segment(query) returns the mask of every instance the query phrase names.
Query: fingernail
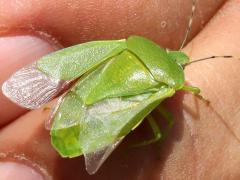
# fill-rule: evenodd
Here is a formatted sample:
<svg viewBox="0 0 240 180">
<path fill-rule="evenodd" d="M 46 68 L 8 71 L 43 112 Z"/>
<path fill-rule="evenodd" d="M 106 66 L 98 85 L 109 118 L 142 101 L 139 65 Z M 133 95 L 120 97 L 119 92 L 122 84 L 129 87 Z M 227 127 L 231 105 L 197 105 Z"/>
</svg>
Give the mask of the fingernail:
<svg viewBox="0 0 240 180">
<path fill-rule="evenodd" d="M 3 180 L 44 180 L 43 176 L 35 170 L 34 169 L 30 167 L 19 163 L 11 162 L 0 162 L 0 179 Z"/>
<path fill-rule="evenodd" d="M 10 68 L 14 70 L 13 68 L 18 68 L 30 63 L 38 59 L 42 56 L 50 52 L 54 51 L 55 48 L 46 41 L 37 37 L 29 35 L 23 35 L 21 36 L 17 36 L 1 37 L 0 40 L 0 61 L 1 67 L 0 65 L 0 70 L 6 70 L 6 68 Z M 14 67 L 10 67 L 10 65 L 12 66 Z"/>
</svg>

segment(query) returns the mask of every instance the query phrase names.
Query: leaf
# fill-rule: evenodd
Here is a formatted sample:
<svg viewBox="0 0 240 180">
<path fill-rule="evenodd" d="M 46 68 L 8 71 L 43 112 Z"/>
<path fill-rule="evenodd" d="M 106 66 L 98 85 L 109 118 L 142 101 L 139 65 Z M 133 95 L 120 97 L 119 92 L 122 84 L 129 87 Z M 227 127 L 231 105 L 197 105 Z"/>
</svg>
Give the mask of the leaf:
<svg viewBox="0 0 240 180">
<path fill-rule="evenodd" d="M 176 89 L 181 89 L 184 83 L 184 75 L 182 67 L 173 61 L 172 60 L 171 58 L 167 53 L 165 49 L 163 49 L 155 43 L 149 40 L 142 37 L 136 36 L 130 36 L 127 40 L 127 48 L 131 51 L 146 65 L 153 76 L 157 81 L 162 82 Z"/>
<path fill-rule="evenodd" d="M 66 84 L 66 82 L 61 81 L 48 76 L 40 71 L 36 68 L 35 64 L 28 66 L 21 69 L 14 74 L 3 84 L 2 88 L 3 94 L 7 97 L 12 101 L 23 107 L 31 109 L 35 109 L 46 103 L 55 97 L 63 88 Z"/>
<path fill-rule="evenodd" d="M 114 40 L 110 41 L 94 41 L 81 44 L 77 45 L 54 52 L 42 58 L 37 61 L 37 67 L 43 72 L 52 77 L 63 80 L 68 81 L 73 80 L 79 77 L 93 68 L 97 66 L 103 62 L 107 59 L 117 54 L 126 49 L 126 45 L 125 40 Z"/>
</svg>

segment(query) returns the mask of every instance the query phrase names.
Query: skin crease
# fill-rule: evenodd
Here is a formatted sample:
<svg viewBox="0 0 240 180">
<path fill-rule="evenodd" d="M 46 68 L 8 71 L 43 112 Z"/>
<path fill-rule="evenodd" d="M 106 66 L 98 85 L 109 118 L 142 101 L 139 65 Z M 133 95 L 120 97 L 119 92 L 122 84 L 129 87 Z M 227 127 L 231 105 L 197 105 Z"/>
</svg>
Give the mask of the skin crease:
<svg viewBox="0 0 240 180">
<path fill-rule="evenodd" d="M 10 158 L 16 155 L 24 155 L 28 159 L 36 163 L 47 171 L 52 178 L 58 180 L 67 179 L 71 180 L 80 179 L 208 179 L 239 179 L 240 143 L 236 137 L 240 137 L 239 130 L 240 126 L 238 122 L 240 114 L 238 112 L 238 103 L 240 99 L 240 88 L 238 72 L 240 65 L 238 61 L 218 59 L 189 65 L 185 70 L 187 82 L 200 88 L 203 95 L 211 101 L 210 107 L 191 95 L 179 92 L 170 100 L 164 103 L 175 116 L 175 125 L 170 134 L 160 145 L 154 145 L 136 149 L 128 149 L 129 145 L 151 136 L 148 126 L 145 122 L 131 134 L 125 140 L 106 162 L 97 174 L 93 176 L 87 175 L 82 158 L 68 159 L 61 159 L 50 145 L 48 131 L 44 129 L 44 122 L 47 118 L 49 111 L 41 109 L 29 112 L 1 129 L 0 134 L 0 152 L 6 154 Z M 156 21 L 147 20 L 148 17 L 161 17 L 161 12 L 157 8 L 143 15 L 143 20 L 140 24 L 135 18 L 132 23 L 128 22 L 131 18 L 120 21 L 115 19 L 122 19 L 123 15 L 115 13 L 113 17 L 114 22 L 119 22 L 118 26 L 111 30 L 111 20 L 99 11 L 98 17 L 104 17 L 100 20 L 85 14 L 83 21 L 74 18 L 79 13 L 88 13 L 78 11 L 73 15 L 69 9 L 60 24 L 59 18 L 47 18 L 49 11 L 45 12 L 43 7 L 47 7 L 47 2 L 41 0 L 35 10 L 19 10 L 6 15 L 7 8 L 15 4 L 10 1 L 0 1 L 0 7 L 6 10 L 5 15 L 0 8 L 0 26 L 4 28 L 2 36 L 8 33 L 14 33 L 14 27 L 17 32 L 27 29 L 22 21 L 27 24 L 31 21 L 33 27 L 42 28 L 57 39 L 65 46 L 93 39 L 119 38 L 133 33 L 140 34 L 153 39 L 164 47 L 178 47 L 186 28 L 185 19 L 175 19 L 178 15 L 174 16 L 173 8 L 169 8 L 169 12 L 162 16 L 170 22 L 184 22 L 177 25 L 178 32 L 171 25 L 164 34 L 158 29 L 153 30 L 148 28 L 158 26 L 157 22 L 161 22 L 160 18 Z M 210 22 L 187 46 L 184 50 L 193 60 L 211 55 L 231 55 L 240 56 L 240 10 L 240 0 L 229 0 L 220 10 Z M 223 3 L 223 1 L 214 2 L 201 0 L 193 30 L 192 37 L 201 29 L 201 20 L 207 21 Z M 174 6 L 174 1 L 170 1 L 165 7 L 174 7 L 176 12 L 179 7 L 184 12 L 183 18 L 189 15 L 190 1 L 183 2 L 189 6 L 183 7 Z M 30 3 L 26 1 L 20 1 L 24 5 L 20 7 L 30 9 L 37 1 Z M 89 9 L 95 5 L 90 6 L 86 1 L 81 1 L 83 4 L 76 6 L 85 9 L 84 2 Z M 59 10 L 60 4 L 56 3 L 54 8 L 57 12 L 66 13 Z M 64 1 L 63 6 L 68 3 L 76 5 L 77 1 Z M 124 22 L 128 24 L 135 24 L 134 29 L 130 27 L 125 27 Z M 142 15 L 145 5 L 137 11 Z M 111 3 L 107 9 L 115 10 Z M 127 7 L 131 8 L 131 0 Z M 53 1 L 49 1 L 50 5 L 53 5 Z M 102 26 L 105 22 L 110 24 Z M 74 22 L 71 27 L 69 22 Z M 99 33 L 95 32 L 100 28 Z M 54 11 L 54 15 L 59 16 Z M 154 12 L 160 13 L 158 16 Z M 144 1 L 134 2 L 139 3 Z M 73 21 L 68 20 L 73 18 Z"/>
</svg>

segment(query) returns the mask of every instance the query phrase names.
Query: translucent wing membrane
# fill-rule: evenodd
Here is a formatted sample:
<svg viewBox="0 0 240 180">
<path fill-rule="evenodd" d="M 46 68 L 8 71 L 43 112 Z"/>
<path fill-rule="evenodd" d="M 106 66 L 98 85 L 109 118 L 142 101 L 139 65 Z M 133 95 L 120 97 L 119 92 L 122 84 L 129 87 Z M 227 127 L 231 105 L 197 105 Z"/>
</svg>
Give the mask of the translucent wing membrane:
<svg viewBox="0 0 240 180">
<path fill-rule="evenodd" d="M 59 107 L 63 100 L 64 96 L 61 96 L 58 100 L 57 102 L 52 109 L 48 118 L 45 122 L 45 127 L 47 130 L 51 130 L 53 122 L 54 117 L 57 112 L 57 111 L 59 108 Z"/>
<path fill-rule="evenodd" d="M 48 102 L 49 101 L 59 93 L 66 84 L 66 82 L 61 81 L 61 80 L 50 77 L 43 73 L 39 70 L 37 69 L 35 64 L 22 68 L 14 74 L 3 84 L 2 89 L 3 92 L 5 96 L 6 96 L 12 101 L 23 107 L 31 109 L 35 109 Z"/>
<path fill-rule="evenodd" d="M 84 154 L 86 169 L 89 174 L 93 174 L 96 173 L 101 166 L 105 161 L 111 154 L 116 147 L 120 144 L 123 139 L 124 138 L 120 138 L 120 139 L 110 145 L 109 145 L 102 149 L 92 153 L 86 154 Z"/>
</svg>

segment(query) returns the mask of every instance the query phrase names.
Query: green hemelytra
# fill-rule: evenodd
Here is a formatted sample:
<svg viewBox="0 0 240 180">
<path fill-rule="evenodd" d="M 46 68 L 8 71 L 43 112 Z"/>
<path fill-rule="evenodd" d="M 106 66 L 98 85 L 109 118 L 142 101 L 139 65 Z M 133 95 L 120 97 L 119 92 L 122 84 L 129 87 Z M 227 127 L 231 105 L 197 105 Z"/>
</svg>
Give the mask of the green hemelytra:
<svg viewBox="0 0 240 180">
<path fill-rule="evenodd" d="M 54 117 L 51 132 L 51 138 L 52 144 L 59 153 L 64 157 L 74 157 L 98 151 L 112 144 L 129 133 L 165 99 L 172 96 L 176 90 L 184 89 L 184 78 L 183 65 L 189 62 L 189 58 L 182 52 L 165 50 L 150 40 L 137 36 L 131 36 L 127 40 L 95 41 L 82 44 L 71 47 L 55 52 L 44 57 L 37 61 L 37 68 L 49 76 L 66 81 L 70 81 L 78 79 L 74 86 L 65 95 Z"/>
</svg>

